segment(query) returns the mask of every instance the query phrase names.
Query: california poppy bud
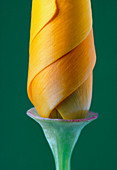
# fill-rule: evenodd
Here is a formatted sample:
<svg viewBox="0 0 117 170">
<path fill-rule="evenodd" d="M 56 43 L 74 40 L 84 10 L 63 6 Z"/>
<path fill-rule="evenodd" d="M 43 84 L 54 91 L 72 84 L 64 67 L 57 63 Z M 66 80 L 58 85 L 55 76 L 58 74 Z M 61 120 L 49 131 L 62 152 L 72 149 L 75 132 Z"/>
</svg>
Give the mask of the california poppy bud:
<svg viewBox="0 0 117 170">
<path fill-rule="evenodd" d="M 93 36 L 91 7 L 90 0 L 33 0 L 32 7 L 31 25 L 30 38 L 29 61 L 28 84 L 28 94 L 31 101 L 34 105 L 40 116 L 48 118 L 55 118 L 72 119 L 83 118 L 87 113 L 90 107 L 92 95 L 92 74 L 96 59 L 94 43 Z"/>
</svg>

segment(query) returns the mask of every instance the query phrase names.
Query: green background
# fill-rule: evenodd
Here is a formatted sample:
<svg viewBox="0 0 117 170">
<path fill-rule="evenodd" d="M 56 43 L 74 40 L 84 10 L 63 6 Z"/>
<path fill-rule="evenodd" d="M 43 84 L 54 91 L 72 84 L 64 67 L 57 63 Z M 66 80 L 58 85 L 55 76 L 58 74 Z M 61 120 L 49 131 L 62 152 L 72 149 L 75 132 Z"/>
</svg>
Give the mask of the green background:
<svg viewBox="0 0 117 170">
<path fill-rule="evenodd" d="M 6 0 L 4 1 L 0 0 L 0 170 L 36 170 L 38 169 L 42 170 L 46 169 L 50 170 L 54 170 L 54 161 L 50 150 L 39 125 L 30 118 L 26 116 L 26 111 L 33 106 L 32 105 L 27 96 L 27 92 L 26 88 L 27 84 L 28 62 L 29 33 L 30 27 L 31 0 Z M 81 134 L 72 156 L 72 170 L 113 170 L 117 169 L 117 92 L 117 17 L 117 0 L 110 1 L 108 0 L 92 0 L 94 34 L 97 57 L 97 62 L 94 71 L 93 98 L 91 108 L 92 111 L 99 113 L 99 118 L 84 129 Z"/>
</svg>

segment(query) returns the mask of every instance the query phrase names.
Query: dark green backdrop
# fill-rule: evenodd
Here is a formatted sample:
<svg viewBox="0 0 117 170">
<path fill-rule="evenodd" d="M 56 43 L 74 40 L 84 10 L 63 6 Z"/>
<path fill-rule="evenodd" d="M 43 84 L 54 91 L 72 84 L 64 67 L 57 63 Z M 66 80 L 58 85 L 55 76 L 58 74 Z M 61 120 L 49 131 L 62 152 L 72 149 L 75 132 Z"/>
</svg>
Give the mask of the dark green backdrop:
<svg viewBox="0 0 117 170">
<path fill-rule="evenodd" d="M 32 107 L 32 105 L 27 96 L 26 85 L 27 87 L 28 57 L 28 48 L 29 40 L 30 22 L 31 0 L 0 0 L 0 170 L 48 170 L 54 170 L 54 163 L 52 155 L 39 125 L 28 117 L 25 114 L 28 109 Z M 97 62 L 94 71 L 94 76 L 93 99 L 92 101 L 91 110 L 99 113 L 99 118 L 84 129 L 74 150 L 72 158 L 72 170 L 113 170 L 117 169 L 117 64 L 117 0 L 110 1 L 108 0 L 93 0 L 92 3 L 94 23 L 93 21 L 95 42 L 97 57 Z"/>
</svg>

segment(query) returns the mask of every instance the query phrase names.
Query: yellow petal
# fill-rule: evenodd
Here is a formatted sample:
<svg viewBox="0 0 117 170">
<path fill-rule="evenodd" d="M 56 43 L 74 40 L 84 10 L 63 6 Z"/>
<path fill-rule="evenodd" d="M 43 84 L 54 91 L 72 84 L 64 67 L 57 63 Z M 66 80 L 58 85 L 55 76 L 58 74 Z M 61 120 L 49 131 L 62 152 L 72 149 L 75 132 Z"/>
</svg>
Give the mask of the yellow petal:
<svg viewBox="0 0 117 170">
<path fill-rule="evenodd" d="M 55 1 L 53 0 L 33 0 L 32 3 L 32 8 L 31 23 L 30 38 L 30 44 L 32 41 L 46 24 L 50 22 L 52 18 L 56 15 L 57 10 Z"/>
<path fill-rule="evenodd" d="M 86 115 L 90 107 L 92 94 L 92 73 L 91 73 L 86 81 L 74 92 L 58 105 L 56 108 L 58 112 L 62 117 L 64 119 L 73 119 L 84 118 Z"/>
</svg>

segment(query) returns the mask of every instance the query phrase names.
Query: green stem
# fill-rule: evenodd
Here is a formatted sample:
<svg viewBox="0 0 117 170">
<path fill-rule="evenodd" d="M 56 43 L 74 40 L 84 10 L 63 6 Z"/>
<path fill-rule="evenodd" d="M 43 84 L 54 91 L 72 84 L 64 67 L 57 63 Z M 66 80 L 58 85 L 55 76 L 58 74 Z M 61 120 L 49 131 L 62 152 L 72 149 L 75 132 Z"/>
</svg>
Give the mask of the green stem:
<svg viewBox="0 0 117 170">
<path fill-rule="evenodd" d="M 68 151 L 68 148 L 59 148 L 62 146 L 60 145 L 57 150 L 58 151 L 54 153 L 55 162 L 56 166 L 56 170 L 70 170 L 71 168 L 70 167 L 70 163 L 71 153 L 68 152 L 70 151 L 66 152 L 67 149 Z"/>
<path fill-rule="evenodd" d="M 70 144 L 69 143 L 68 139 L 64 139 L 65 135 L 66 134 L 64 134 L 60 136 L 57 134 L 57 135 L 53 140 L 53 145 L 51 142 L 50 146 L 51 144 L 51 148 L 54 156 L 56 166 L 56 170 L 70 170 L 70 160 L 72 151 L 72 147 L 68 145 Z"/>
<path fill-rule="evenodd" d="M 81 130 L 83 127 L 83 125 L 79 124 L 76 125 L 76 123 L 70 122 L 56 122 L 55 124 L 55 120 L 53 123 L 52 121 L 47 123 L 47 122 L 45 123 L 41 121 L 41 125 L 47 140 L 51 148 L 55 161 L 56 166 L 56 170 L 70 170 L 70 161 L 72 152 L 76 142 L 80 134 Z"/>
<path fill-rule="evenodd" d="M 73 120 L 67 120 L 55 119 L 51 119 L 41 118 L 38 114 L 34 108 L 31 108 L 27 113 L 28 115 L 40 124 L 44 132 L 46 138 L 52 151 L 55 161 L 56 166 L 56 170 L 70 170 L 70 161 L 73 149 L 77 141 L 82 129 L 88 124 L 97 118 L 98 115 L 95 113 L 89 112 L 86 117 L 85 119 Z"/>
</svg>

